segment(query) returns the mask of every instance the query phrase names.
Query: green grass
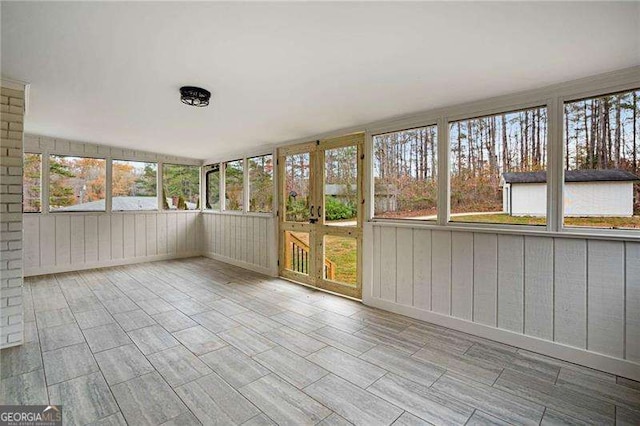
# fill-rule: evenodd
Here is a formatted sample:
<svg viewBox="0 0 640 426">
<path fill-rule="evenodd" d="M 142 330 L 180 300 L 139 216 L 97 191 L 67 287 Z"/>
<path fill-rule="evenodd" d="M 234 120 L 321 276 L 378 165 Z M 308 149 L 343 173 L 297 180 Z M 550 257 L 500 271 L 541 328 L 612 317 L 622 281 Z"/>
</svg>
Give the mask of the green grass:
<svg viewBox="0 0 640 426">
<path fill-rule="evenodd" d="M 571 217 L 565 218 L 565 226 L 572 227 L 586 227 L 597 228 L 620 229 L 631 229 L 640 228 L 640 216 L 634 216 L 632 217 Z M 546 225 L 546 218 L 541 217 L 523 216 L 511 216 L 507 214 L 493 214 L 481 215 L 474 215 L 451 217 L 451 222 L 489 223 L 498 224 L 531 225 Z"/>
<path fill-rule="evenodd" d="M 352 238 L 336 236 L 325 236 L 325 254 L 326 258 L 335 264 L 336 270 L 334 281 L 353 285 L 355 286 L 357 282 L 357 243 L 356 239 Z"/>
</svg>

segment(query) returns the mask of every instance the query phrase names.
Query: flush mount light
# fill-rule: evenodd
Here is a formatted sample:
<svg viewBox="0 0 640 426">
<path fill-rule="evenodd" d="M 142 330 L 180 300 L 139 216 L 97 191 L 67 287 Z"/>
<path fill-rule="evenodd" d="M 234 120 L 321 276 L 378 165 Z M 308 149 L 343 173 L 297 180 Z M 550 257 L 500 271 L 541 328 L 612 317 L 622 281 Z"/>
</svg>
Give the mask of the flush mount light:
<svg viewBox="0 0 640 426">
<path fill-rule="evenodd" d="M 191 106 L 202 107 L 209 105 L 209 101 L 211 96 L 210 92 L 202 88 L 191 86 L 184 86 L 180 88 L 181 100 L 183 103 Z"/>
</svg>

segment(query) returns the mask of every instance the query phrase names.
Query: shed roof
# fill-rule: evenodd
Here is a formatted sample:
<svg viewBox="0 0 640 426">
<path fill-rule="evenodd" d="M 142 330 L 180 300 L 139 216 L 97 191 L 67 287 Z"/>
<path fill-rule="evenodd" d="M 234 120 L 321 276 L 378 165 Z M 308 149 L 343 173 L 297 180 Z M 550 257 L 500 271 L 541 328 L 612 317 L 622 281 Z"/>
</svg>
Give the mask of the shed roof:
<svg viewBox="0 0 640 426">
<path fill-rule="evenodd" d="M 565 182 L 594 182 L 617 181 L 639 181 L 640 177 L 630 172 L 618 169 L 610 169 L 606 170 L 569 170 L 565 171 Z M 507 172 L 503 173 L 503 178 L 506 183 L 546 183 L 546 171 L 538 172 Z"/>
</svg>

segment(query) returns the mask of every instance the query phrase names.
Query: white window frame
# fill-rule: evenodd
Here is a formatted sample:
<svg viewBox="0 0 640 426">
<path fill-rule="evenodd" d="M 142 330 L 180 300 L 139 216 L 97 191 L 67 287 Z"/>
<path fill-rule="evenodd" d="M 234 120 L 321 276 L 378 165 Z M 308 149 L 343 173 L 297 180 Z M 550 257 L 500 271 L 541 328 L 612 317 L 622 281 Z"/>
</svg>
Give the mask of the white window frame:
<svg viewBox="0 0 640 426">
<path fill-rule="evenodd" d="M 202 198 L 202 165 L 188 164 L 181 163 L 177 162 L 168 161 L 162 162 L 158 161 L 158 171 L 157 175 L 159 188 L 158 193 L 158 210 L 161 211 L 176 213 L 177 212 L 187 213 L 192 212 L 198 212 L 202 211 L 202 205 L 203 207 Z M 198 191 L 199 200 L 200 208 L 191 210 L 167 209 L 164 208 L 163 189 L 164 184 L 163 179 L 164 170 L 164 165 L 183 166 L 198 167 L 199 186 Z"/>
<path fill-rule="evenodd" d="M 558 97 L 557 102 L 557 108 L 560 119 L 556 135 L 562 143 L 559 144 L 559 163 L 557 172 L 560 175 L 558 192 L 559 198 L 557 209 L 557 229 L 563 233 L 578 235 L 605 236 L 625 236 L 632 233 L 632 237 L 640 239 L 640 229 L 611 229 L 592 227 L 568 227 L 564 225 L 564 161 L 566 156 L 564 138 L 564 108 L 565 104 L 584 99 L 595 98 L 622 92 L 632 91 L 636 91 L 640 90 L 640 79 L 635 82 L 627 82 L 605 88 L 600 88 L 588 89 L 580 92 Z"/>
<path fill-rule="evenodd" d="M 640 66 L 599 75 L 530 91 L 473 102 L 379 122 L 365 126 L 366 171 L 365 180 L 365 221 L 370 222 L 394 223 L 403 226 L 511 234 L 551 235 L 556 236 L 632 240 L 640 240 L 640 231 L 632 229 L 574 228 L 564 226 L 563 198 L 564 180 L 564 104 L 575 100 L 640 89 Z M 538 107 L 547 109 L 547 209 L 546 226 L 450 222 L 450 152 L 449 125 L 453 122 Z M 435 122 L 438 126 L 438 218 L 436 222 L 408 219 L 374 218 L 373 135 L 431 125 Z"/>
<path fill-rule="evenodd" d="M 369 153 L 369 165 L 365 164 L 364 168 L 370 172 L 363 176 L 365 179 L 368 174 L 371 184 L 371 196 L 366 198 L 370 199 L 371 206 L 369 216 L 371 220 L 386 222 L 395 222 L 400 221 L 404 223 L 431 224 L 439 224 L 439 220 L 441 204 L 440 195 L 441 195 L 440 186 L 440 127 L 437 119 L 427 124 L 422 123 L 418 125 L 407 127 L 403 127 L 399 129 L 395 126 L 390 127 L 391 130 L 382 131 L 378 129 L 370 134 L 370 138 L 365 135 L 365 152 Z M 437 192 L 438 197 L 436 206 L 437 212 L 437 216 L 435 220 L 404 218 L 387 218 L 375 216 L 375 181 L 374 158 L 375 154 L 374 137 L 391 133 L 396 133 L 421 128 L 431 127 L 436 126 L 436 150 L 437 164 L 436 168 Z M 370 148 L 367 147 L 367 139 L 370 140 Z M 366 214 L 369 210 L 365 201 Z"/>
<path fill-rule="evenodd" d="M 158 180 L 160 164 L 159 162 L 143 160 L 122 159 L 113 157 L 115 158 L 109 158 L 107 167 L 109 179 L 109 192 L 108 196 L 109 200 L 109 212 L 115 213 L 136 212 L 156 212 L 162 209 L 162 194 L 161 181 Z M 132 162 L 152 164 L 156 164 L 156 191 L 157 207 L 156 209 L 140 210 L 113 210 L 113 196 L 112 192 L 113 166 L 113 161 L 128 162 Z"/>
<path fill-rule="evenodd" d="M 90 213 L 103 214 L 111 211 L 111 191 L 112 187 L 111 178 L 111 159 L 101 156 L 97 156 L 74 154 L 68 154 L 52 153 L 54 152 L 46 154 L 47 180 L 47 196 L 46 203 L 47 213 L 56 215 L 68 213 L 77 214 L 85 214 Z M 49 195 L 50 183 L 50 156 L 64 157 L 83 158 L 101 160 L 105 160 L 105 208 L 102 210 L 79 210 L 69 211 L 51 210 Z M 44 183 L 44 169 L 43 170 L 41 176 L 42 176 L 42 180 Z M 44 157 L 44 153 L 42 163 L 43 169 L 45 164 Z M 42 205 L 44 206 L 44 199 Z"/>
<path fill-rule="evenodd" d="M 206 209 L 204 203 L 201 202 L 202 212 L 209 214 L 237 215 L 256 217 L 274 217 L 278 215 L 277 208 L 277 158 L 275 149 L 251 151 L 241 155 L 234 155 L 226 157 L 223 160 L 218 158 L 206 160 L 203 163 L 201 176 L 204 182 L 206 169 L 215 164 L 220 164 L 220 210 Z M 265 156 L 271 154 L 274 167 L 272 183 L 273 183 L 273 203 L 271 212 L 255 212 L 249 211 L 249 202 L 250 190 L 248 160 L 255 157 Z M 228 210 L 226 207 L 226 190 L 225 186 L 227 162 L 242 161 L 243 167 L 243 195 L 244 197 L 242 210 Z"/>
<path fill-rule="evenodd" d="M 247 201 L 246 206 L 246 214 L 272 216 L 274 211 L 274 203 L 272 203 L 272 212 L 256 212 L 250 211 L 250 199 L 251 187 L 249 169 L 249 159 L 267 156 L 271 156 L 273 169 L 272 172 L 272 193 L 277 194 L 275 191 L 275 180 L 277 172 L 277 159 L 272 152 L 262 154 L 254 155 L 249 155 L 244 158 L 245 162 L 245 196 Z M 274 195 L 271 200 L 273 200 L 277 197 Z"/>
</svg>

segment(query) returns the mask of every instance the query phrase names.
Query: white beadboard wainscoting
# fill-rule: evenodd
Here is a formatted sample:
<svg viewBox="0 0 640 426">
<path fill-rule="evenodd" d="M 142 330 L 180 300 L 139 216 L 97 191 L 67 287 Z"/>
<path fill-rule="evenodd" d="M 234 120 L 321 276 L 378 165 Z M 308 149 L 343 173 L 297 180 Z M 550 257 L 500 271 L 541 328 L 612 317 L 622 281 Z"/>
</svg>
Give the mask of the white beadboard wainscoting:
<svg viewBox="0 0 640 426">
<path fill-rule="evenodd" d="M 201 215 L 200 211 L 188 212 L 168 212 L 150 211 L 148 212 L 102 213 L 74 213 L 24 214 L 24 274 L 27 276 L 149 261 L 201 255 L 202 249 Z"/>
<path fill-rule="evenodd" d="M 634 379 L 640 381 L 640 243 L 625 241 L 453 230 L 431 229 L 419 226 L 375 222 L 365 224 L 365 239 L 363 297 L 366 304 L 492 339 Z"/>
<path fill-rule="evenodd" d="M 203 251 L 205 256 L 268 275 L 276 276 L 278 272 L 277 265 L 278 252 L 277 235 L 275 231 L 276 218 L 268 215 L 234 214 L 224 214 L 212 212 L 205 212 L 202 214 L 204 229 L 204 236 Z"/>
</svg>

